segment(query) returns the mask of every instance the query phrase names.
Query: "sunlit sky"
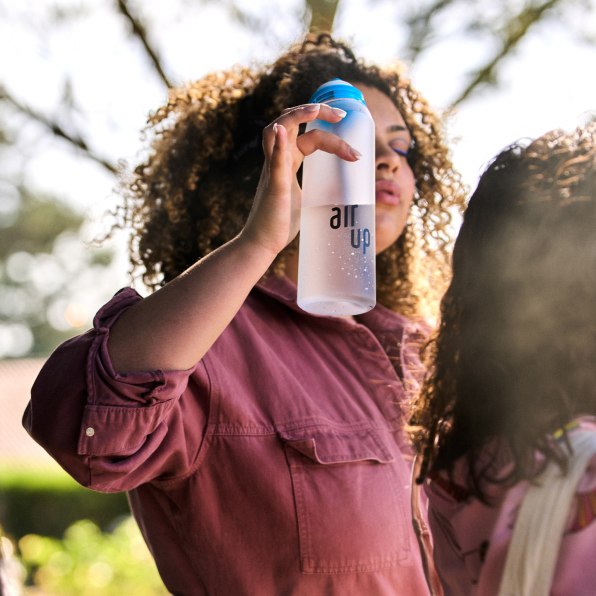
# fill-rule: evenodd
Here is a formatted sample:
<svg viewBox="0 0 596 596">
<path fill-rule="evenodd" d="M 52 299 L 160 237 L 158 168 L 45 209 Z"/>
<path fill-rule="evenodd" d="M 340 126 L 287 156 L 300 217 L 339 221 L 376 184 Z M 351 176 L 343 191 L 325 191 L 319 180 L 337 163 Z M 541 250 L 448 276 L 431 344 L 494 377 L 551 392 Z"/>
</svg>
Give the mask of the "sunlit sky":
<svg viewBox="0 0 596 596">
<path fill-rule="evenodd" d="M 104 0 L 0 1 L 0 82 L 15 96 L 38 111 L 60 117 L 67 77 L 72 83 L 67 93 L 79 108 L 68 121 L 60 120 L 66 130 L 84 130 L 88 144 L 110 160 L 132 159 L 140 146 L 140 132 L 148 113 L 162 103 L 167 95 L 137 42 L 129 41 L 126 22 L 115 12 L 113 3 Z M 589 0 L 564 19 L 554 18 L 538 26 L 502 65 L 498 87 L 486 87 L 459 108 L 447 124 L 455 165 L 472 188 L 485 165 L 500 149 L 519 138 L 536 136 L 556 127 L 574 128 L 596 112 L 596 45 L 583 42 L 578 31 L 596 38 L 596 12 L 586 13 L 586 3 L 596 7 L 596 0 Z M 205 6 L 194 0 L 145 0 L 130 4 L 146 18 L 152 38 L 176 84 L 237 63 L 270 62 L 282 49 L 301 35 L 295 28 L 304 6 L 304 0 L 247 0 L 242 6 L 255 15 L 269 15 L 266 30 L 251 31 L 231 22 L 223 3 L 209 2 Z M 66 143 L 52 138 L 22 116 L 14 115 L 9 123 L 21 133 L 20 153 L 14 152 L 0 166 L 4 178 L 23 170 L 29 185 L 70 202 L 87 214 L 92 236 L 102 213 L 115 201 L 113 177 L 95 163 L 76 157 Z M 437 23 L 438 39 L 433 48 L 408 68 L 414 83 L 437 109 L 445 108 L 464 85 L 466 74 L 495 51 L 486 37 L 454 35 L 465 15 L 452 11 Z M 396 59 L 407 38 L 403 24 L 396 24 L 396 0 L 359 1 L 341 0 L 335 23 L 335 35 L 350 41 L 359 55 L 382 64 Z M 93 280 L 79 285 L 79 303 L 86 303 L 82 316 L 90 318 L 97 307 L 116 289 L 127 282 L 124 250 L 106 287 L 93 287 Z M 49 6 L 76 7 L 82 17 L 48 29 L 45 17 Z M 481 2 L 497 26 L 503 2 Z M 0 186 L 0 209 L 6 210 L 12 196 Z M 512 4 L 521 4 L 523 0 L 506 0 Z M 459 10 L 470 10 L 467 2 Z"/>
</svg>

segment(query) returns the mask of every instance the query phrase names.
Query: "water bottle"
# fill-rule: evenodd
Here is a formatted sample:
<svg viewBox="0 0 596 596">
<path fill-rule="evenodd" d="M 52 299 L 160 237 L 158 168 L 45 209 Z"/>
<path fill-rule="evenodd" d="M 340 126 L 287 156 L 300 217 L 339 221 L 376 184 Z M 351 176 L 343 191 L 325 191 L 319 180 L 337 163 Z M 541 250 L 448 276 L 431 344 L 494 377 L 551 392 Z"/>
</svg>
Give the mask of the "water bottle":
<svg viewBox="0 0 596 596">
<path fill-rule="evenodd" d="M 307 124 L 306 130 L 319 129 L 336 134 L 362 154 L 357 162 L 349 162 L 319 149 L 305 158 L 303 164 L 301 224 L 300 228 L 297 303 L 304 311 L 319 315 L 340 316 L 360 314 L 374 308 L 376 301 L 375 261 L 375 173 L 374 160 L 375 150 L 374 123 L 360 90 L 341 79 L 334 79 L 319 87 L 310 99 L 310 103 L 325 103 L 346 111 L 346 117 L 334 124 L 319 119 Z"/>
</svg>

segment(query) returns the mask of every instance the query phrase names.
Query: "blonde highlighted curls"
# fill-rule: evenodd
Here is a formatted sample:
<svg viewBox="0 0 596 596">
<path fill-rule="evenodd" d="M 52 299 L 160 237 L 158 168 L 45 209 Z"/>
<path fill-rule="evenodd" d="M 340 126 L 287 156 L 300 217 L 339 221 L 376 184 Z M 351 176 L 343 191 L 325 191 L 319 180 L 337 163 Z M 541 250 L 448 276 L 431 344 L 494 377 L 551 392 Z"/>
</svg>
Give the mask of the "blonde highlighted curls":
<svg viewBox="0 0 596 596">
<path fill-rule="evenodd" d="M 420 396 L 413 407 L 411 437 L 423 459 L 422 476 L 443 470 L 450 472 L 461 457 L 469 474 L 467 488 L 482 499 L 504 454 L 512 462 L 509 474 L 498 481 L 512 483 L 536 474 L 535 455 L 537 451 L 565 468 L 566 458 L 562 443 L 554 441 L 551 435 L 579 415 L 596 415 L 596 234 L 596 121 L 570 132 L 554 129 L 529 144 L 516 143 L 499 154 L 483 174 L 471 198 L 453 252 L 453 277 L 441 304 L 440 329 L 427 348 L 428 374 Z"/>
<path fill-rule="evenodd" d="M 130 253 L 132 276 L 141 277 L 147 287 L 154 289 L 176 277 L 197 260 L 238 234 L 247 218 L 256 189 L 263 161 L 261 130 L 287 107 L 305 103 L 319 85 L 335 77 L 376 87 L 388 95 L 402 113 L 416 143 L 409 160 L 418 182 L 412 215 L 404 235 L 377 258 L 378 300 L 389 308 L 413 315 L 430 287 L 439 292 L 447 274 L 448 256 L 452 239 L 451 216 L 463 209 L 464 190 L 459 176 L 453 169 L 445 143 L 440 120 L 403 74 L 400 66 L 381 69 L 356 58 L 349 46 L 321 33 L 293 47 L 270 66 L 262 69 L 239 67 L 214 73 L 183 87 L 171 90 L 167 103 L 150 116 L 145 134 L 149 147 L 145 158 L 122 183 L 124 203 L 118 214 L 116 227 L 131 228 Z M 297 249 L 294 242 L 280 254 L 268 273 L 283 274 L 286 255 Z M 425 274 L 433 272 L 435 280 L 424 286 L 420 263 L 424 265 Z"/>
</svg>

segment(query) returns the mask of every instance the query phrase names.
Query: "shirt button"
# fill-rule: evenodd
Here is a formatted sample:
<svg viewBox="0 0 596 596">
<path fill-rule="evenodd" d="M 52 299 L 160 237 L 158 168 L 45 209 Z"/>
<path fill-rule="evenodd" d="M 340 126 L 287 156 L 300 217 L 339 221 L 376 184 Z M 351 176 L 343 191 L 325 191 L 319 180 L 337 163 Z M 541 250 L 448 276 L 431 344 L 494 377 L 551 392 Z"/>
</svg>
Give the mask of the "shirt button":
<svg viewBox="0 0 596 596">
<path fill-rule="evenodd" d="M 88 437 L 90 437 L 94 436 L 95 432 L 95 429 L 92 427 L 88 427 L 85 432 Z"/>
</svg>

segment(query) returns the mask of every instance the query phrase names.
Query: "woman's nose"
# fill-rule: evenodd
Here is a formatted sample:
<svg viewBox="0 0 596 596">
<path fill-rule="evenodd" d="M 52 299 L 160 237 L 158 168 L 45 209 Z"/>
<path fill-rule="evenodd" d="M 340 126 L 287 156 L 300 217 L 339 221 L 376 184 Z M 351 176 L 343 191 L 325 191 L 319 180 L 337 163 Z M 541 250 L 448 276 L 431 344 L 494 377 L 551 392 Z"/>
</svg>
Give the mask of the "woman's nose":
<svg viewBox="0 0 596 596">
<path fill-rule="evenodd" d="M 377 170 L 382 171 L 386 171 L 393 174 L 399 170 L 401 163 L 400 156 L 390 147 L 377 144 L 376 149 L 376 156 L 375 161 Z"/>
</svg>

